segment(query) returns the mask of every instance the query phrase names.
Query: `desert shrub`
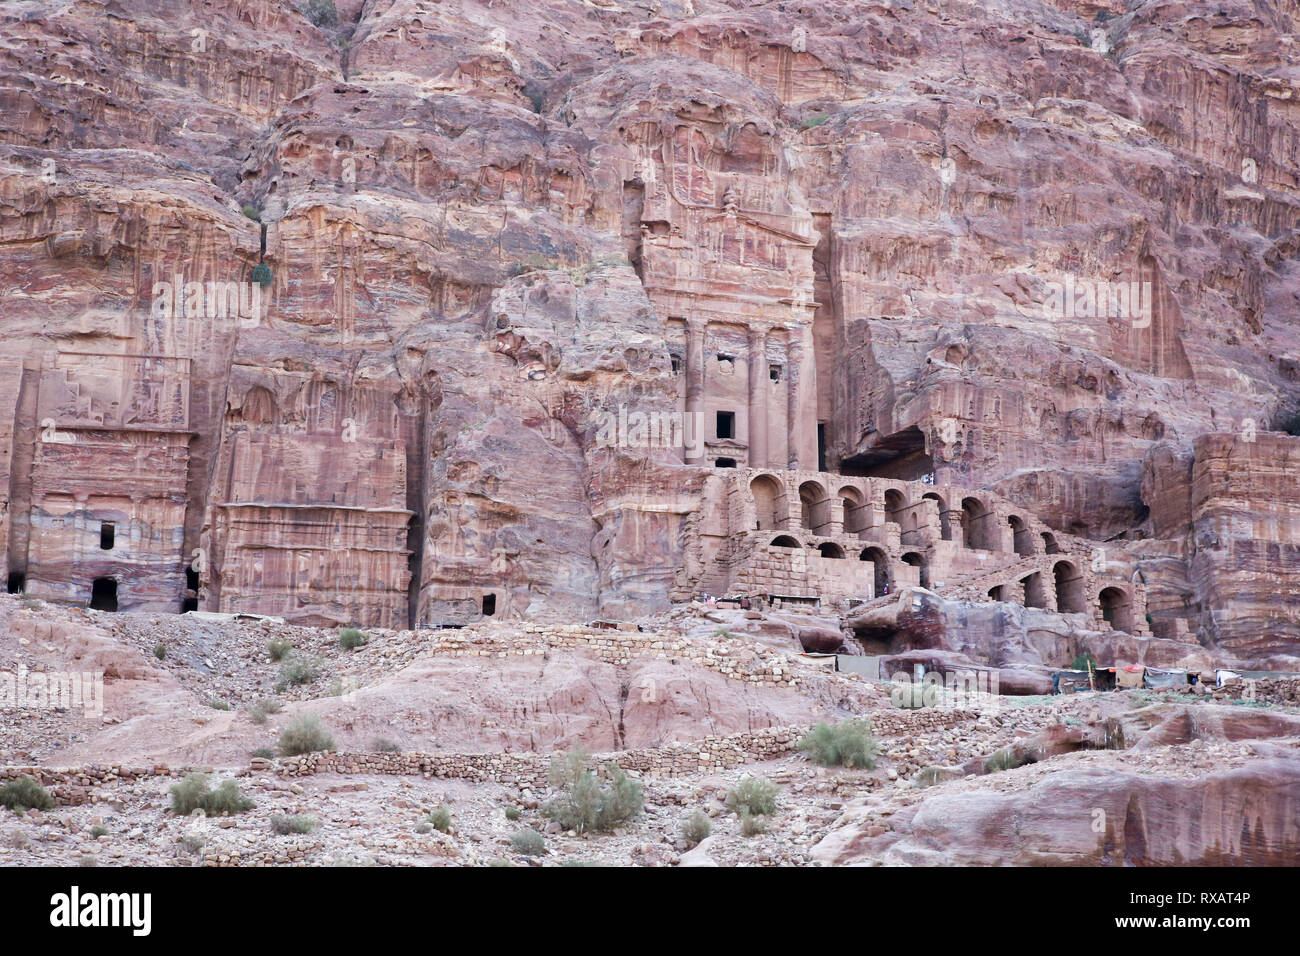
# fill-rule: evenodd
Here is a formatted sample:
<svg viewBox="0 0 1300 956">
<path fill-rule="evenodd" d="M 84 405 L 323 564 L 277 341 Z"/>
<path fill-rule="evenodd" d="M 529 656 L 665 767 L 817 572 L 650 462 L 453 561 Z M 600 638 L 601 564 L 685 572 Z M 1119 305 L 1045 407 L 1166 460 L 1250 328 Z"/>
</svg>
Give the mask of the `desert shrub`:
<svg viewBox="0 0 1300 956">
<path fill-rule="evenodd" d="M 265 723 L 270 714 L 277 714 L 286 707 L 273 697 L 264 697 L 263 700 L 252 702 L 247 709 L 248 719 L 254 723 L 261 724 Z"/>
<path fill-rule="evenodd" d="M 486 866 L 494 868 L 508 867 L 512 867 L 515 865 L 507 860 L 499 858 L 494 858 L 487 862 Z"/>
<path fill-rule="evenodd" d="M 371 752 L 380 753 L 401 753 L 401 746 L 396 742 L 390 739 L 381 737 L 375 737 L 370 741 L 369 748 Z"/>
<path fill-rule="evenodd" d="M 251 810 L 255 805 L 253 801 L 241 794 L 235 781 L 230 779 L 222 781 L 216 789 L 212 789 L 209 774 L 196 772 L 188 775 L 179 783 L 171 787 L 171 811 L 178 815 L 187 816 L 197 809 L 202 809 L 207 816 L 231 815 Z"/>
<path fill-rule="evenodd" d="M 429 813 L 428 817 L 428 821 L 433 827 L 441 832 L 446 833 L 450 830 L 452 819 L 451 813 L 448 807 L 444 806 L 440 806 Z"/>
<path fill-rule="evenodd" d="M 258 282 L 264 289 L 272 284 L 273 278 L 270 268 L 264 263 L 259 263 L 252 271 L 250 275 L 250 281 Z"/>
<path fill-rule="evenodd" d="M 278 662 L 288 654 L 293 648 L 292 644 L 286 641 L 278 640 L 273 640 L 268 642 L 267 649 L 272 660 Z"/>
<path fill-rule="evenodd" d="M 711 834 L 711 822 L 706 814 L 701 810 L 697 808 L 683 820 L 680 830 L 682 838 L 691 845 L 697 845 Z"/>
<path fill-rule="evenodd" d="M 800 125 L 800 129 L 808 129 L 818 127 L 826 123 L 829 119 L 829 114 L 823 113 L 819 114 L 815 114 L 803 120 Z"/>
<path fill-rule="evenodd" d="M 768 817 L 761 814 L 754 814 L 741 810 L 740 817 L 741 832 L 744 837 L 752 837 L 767 832 L 768 826 Z"/>
<path fill-rule="evenodd" d="M 579 748 L 552 759 L 548 776 L 550 786 L 561 792 L 543 806 L 543 814 L 556 821 L 565 829 L 579 832 L 608 831 L 640 814 L 643 807 L 643 792 L 641 784 L 629 777 L 612 762 L 598 772 L 591 768 L 588 755 Z"/>
<path fill-rule="evenodd" d="M 776 799 L 779 789 L 773 782 L 761 777 L 746 776 L 726 795 L 725 806 L 737 815 L 768 816 L 776 811 Z"/>
<path fill-rule="evenodd" d="M 929 766 L 921 769 L 914 774 L 911 780 L 911 785 L 915 788 L 923 788 L 931 786 L 939 782 L 944 778 L 944 772 L 941 768 L 934 766 Z"/>
<path fill-rule="evenodd" d="M 7 833 L 4 839 L 5 845 L 13 849 L 21 850 L 26 849 L 30 846 L 31 840 L 27 833 L 20 829 L 16 829 Z"/>
<path fill-rule="evenodd" d="M 315 659 L 295 652 L 287 655 L 281 664 L 279 673 L 282 681 L 287 684 L 298 685 L 309 683 L 317 679 L 319 675 L 319 662 Z"/>
<path fill-rule="evenodd" d="M 334 0 L 307 0 L 303 10 L 304 14 L 315 27 L 332 27 L 338 25 L 338 14 Z"/>
<path fill-rule="evenodd" d="M 317 717 L 305 713 L 295 718 L 282 732 L 279 739 L 279 751 L 282 756 L 295 756 L 308 753 L 333 750 L 335 746 L 333 738 Z"/>
<path fill-rule="evenodd" d="M 97 857 L 92 854 L 87 853 L 83 853 L 79 856 L 77 865 L 81 867 L 95 867 L 99 866 Z"/>
<path fill-rule="evenodd" d="M 205 839 L 198 834 L 190 833 L 181 838 L 181 845 L 189 852 L 193 854 L 197 854 L 201 852 L 206 843 Z"/>
<path fill-rule="evenodd" d="M 414 827 L 414 831 L 418 834 L 427 834 L 433 831 L 433 826 L 427 822 L 421 822 Z"/>
<path fill-rule="evenodd" d="M 986 759 L 983 764 L 983 772 L 987 774 L 1016 768 L 1037 761 L 1038 755 L 1031 749 L 1019 751 L 1012 747 L 1006 747 L 997 751 Z"/>
<path fill-rule="evenodd" d="M 261 747 L 252 751 L 252 756 L 267 759 L 273 759 L 278 755 L 275 749 L 267 747 Z"/>
<path fill-rule="evenodd" d="M 507 820 L 512 821 L 517 821 L 521 816 L 521 811 L 519 807 L 511 805 L 509 805 L 504 808 L 504 812 Z"/>
<path fill-rule="evenodd" d="M 96 825 L 91 828 L 90 832 L 91 838 L 98 839 L 108 834 L 107 828 L 101 825 Z"/>
<path fill-rule="evenodd" d="M 344 628 L 339 631 L 338 638 L 340 647 L 346 650 L 351 650 L 365 645 L 367 640 L 363 632 L 355 628 Z"/>
<path fill-rule="evenodd" d="M 313 818 L 303 815 L 285 815 L 275 814 L 270 817 L 270 825 L 273 832 L 277 835 L 304 834 L 311 832 L 317 825 Z"/>
<path fill-rule="evenodd" d="M 541 833 L 531 829 L 523 829 L 515 832 L 510 839 L 511 847 L 518 853 L 528 856 L 535 856 L 545 854 L 545 841 Z"/>
<path fill-rule="evenodd" d="M 210 697 L 206 702 L 207 706 L 213 709 L 225 711 L 231 711 L 231 705 L 227 702 L 218 698 Z"/>
<path fill-rule="evenodd" d="M 48 791 L 29 776 L 21 776 L 0 787 L 0 805 L 12 811 L 24 811 L 30 809 L 48 811 L 54 807 L 54 800 Z"/>
<path fill-rule="evenodd" d="M 244 204 L 241 208 L 241 213 L 251 220 L 260 222 L 260 212 L 256 206 L 251 204 Z"/>
<path fill-rule="evenodd" d="M 853 768 L 873 769 L 880 750 L 879 744 L 873 734 L 871 720 L 861 719 L 844 721 L 836 724 L 819 723 L 797 743 L 798 748 L 807 753 L 814 762 L 824 766 L 842 766 Z"/>
<path fill-rule="evenodd" d="M 161 661 L 166 659 L 167 655 L 167 649 L 165 645 L 161 643 L 157 643 L 153 649 L 153 653 L 156 658 Z"/>
</svg>

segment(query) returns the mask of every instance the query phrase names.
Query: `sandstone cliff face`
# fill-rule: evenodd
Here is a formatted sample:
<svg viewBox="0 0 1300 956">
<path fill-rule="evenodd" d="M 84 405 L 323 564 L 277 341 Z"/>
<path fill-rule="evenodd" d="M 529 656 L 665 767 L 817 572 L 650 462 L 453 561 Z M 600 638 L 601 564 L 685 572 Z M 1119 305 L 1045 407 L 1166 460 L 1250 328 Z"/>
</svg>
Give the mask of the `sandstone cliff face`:
<svg viewBox="0 0 1300 956">
<path fill-rule="evenodd" d="M 703 466 L 724 462 L 991 488 L 1061 531 L 1098 540 L 1141 537 L 1118 562 L 1143 574 L 1158 636 L 1196 635 L 1244 659 L 1280 654 L 1300 636 L 1292 611 L 1266 612 L 1265 575 L 1294 576 L 1293 527 L 1280 514 L 1233 535 L 1263 557 L 1248 568 L 1205 538 L 1227 508 L 1253 513 L 1292 479 L 1269 463 L 1292 445 L 1269 431 L 1300 408 L 1299 119 L 1295 2 L 1171 3 L 863 3 L 346 0 L 319 26 L 289 3 L 82 2 L 5 4 L 0 52 L 0 259 L 5 347 L 0 357 L 0 541 L 11 580 L 37 596 L 89 602 L 94 581 L 112 581 L 121 608 L 248 610 L 319 624 L 458 624 L 489 614 L 548 618 L 631 614 L 665 605 L 683 557 L 682 519 L 699 506 Z M 607 447 L 601 417 L 620 408 L 699 415 L 709 426 L 703 449 Z M 1199 435 L 1243 433 L 1266 435 L 1229 507 L 1204 488 L 1219 456 Z M 106 522 L 123 544 L 99 547 Z"/>
</svg>

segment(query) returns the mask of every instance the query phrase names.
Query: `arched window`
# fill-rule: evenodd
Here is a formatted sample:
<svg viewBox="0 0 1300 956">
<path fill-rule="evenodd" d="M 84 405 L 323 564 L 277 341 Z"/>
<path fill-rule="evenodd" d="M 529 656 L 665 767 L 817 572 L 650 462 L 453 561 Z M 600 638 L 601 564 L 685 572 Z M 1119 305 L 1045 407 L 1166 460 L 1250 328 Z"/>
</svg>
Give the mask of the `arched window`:
<svg viewBox="0 0 1300 956">
<path fill-rule="evenodd" d="M 882 548 L 870 547 L 863 550 L 858 557 L 863 561 L 870 561 L 874 563 L 874 569 L 873 596 L 879 596 L 885 593 L 890 583 L 889 560 Z"/>
<path fill-rule="evenodd" d="M 833 542 L 825 542 L 818 546 L 818 551 L 822 557 L 827 558 L 841 559 L 845 558 L 845 553 L 842 547 Z"/>
<path fill-rule="evenodd" d="M 1081 613 L 1087 610 L 1083 591 L 1083 578 L 1078 569 L 1070 561 L 1061 561 L 1054 564 L 1053 571 L 1057 595 L 1057 610 L 1061 613 Z"/>
<path fill-rule="evenodd" d="M 758 530 L 770 530 L 780 527 L 783 523 L 784 513 L 784 485 L 772 475 L 763 474 L 755 477 L 750 484 L 750 492 L 755 504 L 757 525 Z"/>
<path fill-rule="evenodd" d="M 1133 610 L 1131 601 L 1127 592 L 1120 588 L 1114 587 L 1107 587 L 1100 592 L 1098 601 L 1103 617 L 1114 629 L 1129 632 L 1133 627 Z"/>
</svg>

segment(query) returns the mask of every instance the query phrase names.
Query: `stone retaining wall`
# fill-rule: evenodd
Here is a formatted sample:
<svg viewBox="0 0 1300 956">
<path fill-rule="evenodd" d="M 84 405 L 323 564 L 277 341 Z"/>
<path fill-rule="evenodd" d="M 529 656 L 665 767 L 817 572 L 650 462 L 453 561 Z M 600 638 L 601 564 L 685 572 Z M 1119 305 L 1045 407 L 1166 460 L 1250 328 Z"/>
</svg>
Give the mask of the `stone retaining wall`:
<svg viewBox="0 0 1300 956">
<path fill-rule="evenodd" d="M 544 787 L 551 755 L 534 753 L 404 754 L 319 752 L 283 760 L 254 759 L 249 769 L 234 772 L 238 777 L 258 772 L 273 772 L 284 777 L 304 777 L 321 773 L 409 775 Z M 780 727 L 697 740 L 686 744 L 595 755 L 598 761 L 612 760 L 623 769 L 652 777 L 677 777 L 725 771 L 749 763 L 774 759 L 795 751 L 795 746 L 807 727 Z M 33 767 L 0 767 L 0 782 L 27 774 L 49 789 L 59 806 L 71 806 L 97 802 L 97 786 L 160 777 L 180 777 L 194 768 L 170 768 L 161 764 L 147 769 L 109 765 L 61 769 Z M 876 735 L 884 737 L 918 734 L 945 729 L 979 716 L 973 711 L 932 709 L 912 710 L 880 710 L 871 715 Z"/>
</svg>

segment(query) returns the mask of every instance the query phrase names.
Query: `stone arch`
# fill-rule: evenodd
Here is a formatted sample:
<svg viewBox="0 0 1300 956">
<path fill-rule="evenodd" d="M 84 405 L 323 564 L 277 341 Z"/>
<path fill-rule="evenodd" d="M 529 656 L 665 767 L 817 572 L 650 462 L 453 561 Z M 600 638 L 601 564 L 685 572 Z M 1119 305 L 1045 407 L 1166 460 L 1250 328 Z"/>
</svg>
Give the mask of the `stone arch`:
<svg viewBox="0 0 1300 956">
<path fill-rule="evenodd" d="M 245 422 L 263 424 L 274 424 L 276 415 L 276 400 L 270 390 L 261 386 L 252 386 L 244 396 L 240 410 L 239 417 Z"/>
<path fill-rule="evenodd" d="M 801 523 L 804 528 L 813 531 L 817 531 L 829 522 L 829 506 L 830 500 L 824 487 L 818 482 L 810 480 L 802 483 L 799 487 L 799 491 L 801 506 Z"/>
<path fill-rule="evenodd" d="M 1041 537 L 1044 548 L 1044 553 L 1049 554 L 1056 554 L 1060 553 L 1060 548 L 1054 534 L 1047 532 L 1042 532 Z"/>
<path fill-rule="evenodd" d="M 1024 592 L 1024 606 L 1033 608 L 1048 609 L 1048 598 L 1042 573 L 1034 572 L 1021 580 Z"/>
<path fill-rule="evenodd" d="M 785 486 L 775 477 L 769 474 L 759 474 L 750 483 L 750 493 L 755 505 L 757 530 L 769 530 L 782 527 L 787 516 L 785 512 Z"/>
<path fill-rule="evenodd" d="M 1003 585 L 996 585 L 988 590 L 987 595 L 990 600 L 997 602 L 1001 602 L 1004 600 L 1003 593 Z"/>
<path fill-rule="evenodd" d="M 821 556 L 825 558 L 840 559 L 845 558 L 845 551 L 841 546 L 833 542 L 825 542 L 816 547 Z"/>
<path fill-rule="evenodd" d="M 1114 629 L 1131 633 L 1133 629 L 1133 606 L 1131 596 L 1126 590 L 1118 587 L 1109 586 L 1099 591 L 1098 602 L 1103 618 Z"/>
<path fill-rule="evenodd" d="M 1084 594 L 1084 579 L 1077 567 L 1071 561 L 1058 561 L 1052 568 L 1056 587 L 1057 609 L 1059 613 L 1081 613 L 1087 610 Z"/>
<path fill-rule="evenodd" d="M 919 582 L 921 587 L 930 588 L 930 584 L 929 565 L 922 553 L 914 551 L 904 553 L 901 557 L 902 563 L 919 569 Z"/>
<path fill-rule="evenodd" d="M 870 510 L 866 505 L 862 493 L 852 486 L 844 486 L 837 493 L 843 507 L 843 531 L 847 534 L 852 534 L 860 536 L 870 528 Z"/>
<path fill-rule="evenodd" d="M 860 552 L 859 559 L 865 561 L 870 561 L 874 563 L 874 577 L 873 596 L 879 596 L 886 593 L 891 581 L 888 556 L 883 549 L 876 547 L 869 547 Z"/>
<path fill-rule="evenodd" d="M 902 511 L 907 508 L 907 501 L 902 492 L 896 489 L 890 488 L 885 491 L 884 500 L 885 520 L 902 526 Z"/>
<path fill-rule="evenodd" d="M 770 542 L 770 546 L 779 548 L 796 549 L 801 547 L 799 542 L 793 537 L 786 535 L 782 535 L 777 537 Z"/>
<path fill-rule="evenodd" d="M 964 546 L 969 549 L 992 550 L 988 544 L 987 522 L 991 514 L 986 504 L 978 498 L 971 496 L 963 499 L 961 504 Z"/>
<path fill-rule="evenodd" d="M 923 500 L 927 499 L 934 500 L 937 504 L 940 521 L 941 540 L 952 540 L 952 532 L 950 519 L 948 513 L 948 507 L 944 498 L 938 492 L 927 492 L 922 497 Z"/>
<path fill-rule="evenodd" d="M 1022 556 L 1031 556 L 1035 553 L 1033 535 L 1026 521 L 1018 515 L 1009 515 L 1008 523 L 1012 531 L 1013 537 L 1013 546 L 1016 554 Z"/>
</svg>

